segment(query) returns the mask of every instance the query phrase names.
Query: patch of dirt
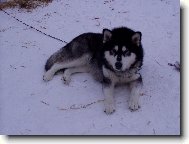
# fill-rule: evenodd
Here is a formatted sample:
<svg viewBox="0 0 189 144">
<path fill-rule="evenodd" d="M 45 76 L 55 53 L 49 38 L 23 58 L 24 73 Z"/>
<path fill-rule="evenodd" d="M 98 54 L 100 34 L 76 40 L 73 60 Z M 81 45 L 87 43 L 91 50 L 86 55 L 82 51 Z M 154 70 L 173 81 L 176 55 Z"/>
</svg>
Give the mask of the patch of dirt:
<svg viewBox="0 0 189 144">
<path fill-rule="evenodd" d="M 0 3 L 0 9 L 4 9 L 18 7 L 21 9 L 25 9 L 30 10 L 34 9 L 39 6 L 44 6 L 49 5 L 47 4 L 53 1 L 51 0 L 10 0 L 12 1 L 4 2 Z"/>
</svg>

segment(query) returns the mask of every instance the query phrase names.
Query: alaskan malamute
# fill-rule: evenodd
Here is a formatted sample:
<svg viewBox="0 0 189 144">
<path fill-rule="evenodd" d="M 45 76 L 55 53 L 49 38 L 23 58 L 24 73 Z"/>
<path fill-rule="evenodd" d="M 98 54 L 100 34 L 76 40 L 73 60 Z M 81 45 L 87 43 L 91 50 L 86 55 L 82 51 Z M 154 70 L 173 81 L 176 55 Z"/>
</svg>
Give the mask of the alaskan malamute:
<svg viewBox="0 0 189 144">
<path fill-rule="evenodd" d="M 73 40 L 58 51 L 53 54 L 47 61 L 45 67 L 46 72 L 43 77 L 44 81 L 48 81 L 52 79 L 55 73 L 60 70 L 64 70 L 63 76 L 63 80 L 65 84 L 69 84 L 70 80 L 70 76 L 74 73 L 91 73 L 94 78 L 99 81 L 103 83 L 103 90 L 105 98 L 104 101 L 105 107 L 105 111 L 108 115 L 115 111 L 115 105 L 113 93 L 115 85 L 127 83 L 130 85 L 131 91 L 129 103 L 129 108 L 132 110 L 136 110 L 140 107 L 139 104 L 139 91 L 142 85 L 142 78 L 139 72 L 141 68 L 143 61 L 143 50 L 141 42 L 141 38 L 142 34 L 138 31 L 136 32 L 130 29 L 125 27 L 120 28 L 116 28 L 112 30 L 104 29 L 102 33 L 86 33 L 82 34 L 75 38 Z"/>
</svg>

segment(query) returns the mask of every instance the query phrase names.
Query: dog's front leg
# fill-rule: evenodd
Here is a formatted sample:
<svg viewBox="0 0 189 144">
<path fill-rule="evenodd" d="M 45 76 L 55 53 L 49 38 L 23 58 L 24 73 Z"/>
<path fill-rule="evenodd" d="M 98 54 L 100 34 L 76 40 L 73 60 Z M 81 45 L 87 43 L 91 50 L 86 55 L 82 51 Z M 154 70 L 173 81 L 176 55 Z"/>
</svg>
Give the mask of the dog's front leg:
<svg viewBox="0 0 189 144">
<path fill-rule="evenodd" d="M 114 85 L 112 84 L 107 84 L 109 85 L 105 84 L 103 86 L 104 97 L 105 96 L 104 102 L 105 108 L 104 112 L 107 114 L 112 114 L 115 110 L 115 103 L 113 94 L 114 90 Z"/>
<path fill-rule="evenodd" d="M 132 82 L 130 84 L 131 91 L 129 103 L 129 108 L 133 111 L 134 111 L 140 108 L 139 101 L 140 92 L 142 87 L 142 78 L 140 77 L 139 79 Z"/>
</svg>

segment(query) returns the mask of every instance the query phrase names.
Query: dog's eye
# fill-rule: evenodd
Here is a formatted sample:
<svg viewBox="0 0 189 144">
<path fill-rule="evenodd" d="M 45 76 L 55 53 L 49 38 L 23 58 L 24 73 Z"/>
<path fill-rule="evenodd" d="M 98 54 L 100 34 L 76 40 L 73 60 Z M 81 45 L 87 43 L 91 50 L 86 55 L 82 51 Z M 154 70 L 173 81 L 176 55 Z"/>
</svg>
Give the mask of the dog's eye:
<svg viewBox="0 0 189 144">
<path fill-rule="evenodd" d="M 113 55 L 113 53 L 114 55 L 113 50 L 111 50 L 109 51 L 110 55 Z"/>
<path fill-rule="evenodd" d="M 131 52 L 127 50 L 126 49 L 123 53 L 124 58 L 126 56 L 130 56 Z"/>
<path fill-rule="evenodd" d="M 113 50 L 110 50 L 110 55 L 112 55 L 116 56 L 117 52 L 115 49 L 111 49 Z"/>
</svg>

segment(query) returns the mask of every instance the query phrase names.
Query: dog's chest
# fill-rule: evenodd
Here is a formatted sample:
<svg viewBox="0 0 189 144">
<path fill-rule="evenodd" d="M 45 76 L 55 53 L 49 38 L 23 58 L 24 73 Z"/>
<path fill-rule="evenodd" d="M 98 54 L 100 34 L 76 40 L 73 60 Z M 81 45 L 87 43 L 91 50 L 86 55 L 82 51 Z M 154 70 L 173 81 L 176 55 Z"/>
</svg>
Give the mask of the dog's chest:
<svg viewBox="0 0 189 144">
<path fill-rule="evenodd" d="M 103 72 L 104 76 L 110 79 L 112 81 L 110 82 L 117 83 L 127 83 L 135 80 L 139 78 L 140 76 L 140 74 L 136 73 L 136 70 L 134 70 L 122 73 L 116 73 L 104 67 L 103 68 Z"/>
</svg>

